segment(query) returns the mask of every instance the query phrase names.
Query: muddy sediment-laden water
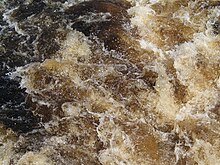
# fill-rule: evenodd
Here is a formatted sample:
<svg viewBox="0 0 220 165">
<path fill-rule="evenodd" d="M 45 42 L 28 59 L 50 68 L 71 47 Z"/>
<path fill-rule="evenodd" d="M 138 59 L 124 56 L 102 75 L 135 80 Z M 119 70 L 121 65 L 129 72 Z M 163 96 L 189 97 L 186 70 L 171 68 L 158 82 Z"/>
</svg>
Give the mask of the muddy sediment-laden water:
<svg viewBox="0 0 220 165">
<path fill-rule="evenodd" d="M 214 0 L 169 0 L 90 0 L 86 1 L 68 0 L 2 0 L 0 4 L 0 119 L 0 165 L 79 165 L 83 164 L 94 165 L 201 165 L 220 165 L 220 33 L 220 1 Z"/>
</svg>

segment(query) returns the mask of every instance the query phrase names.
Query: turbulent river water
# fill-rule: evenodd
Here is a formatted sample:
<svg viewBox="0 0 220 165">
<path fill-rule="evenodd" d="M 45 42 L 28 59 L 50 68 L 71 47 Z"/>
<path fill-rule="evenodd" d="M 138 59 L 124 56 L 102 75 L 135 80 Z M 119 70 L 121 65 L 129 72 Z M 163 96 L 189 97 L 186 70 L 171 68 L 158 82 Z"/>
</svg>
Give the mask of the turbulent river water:
<svg viewBox="0 0 220 165">
<path fill-rule="evenodd" d="M 220 165 L 220 159 L 220 1 L 215 0 L 100 0 L 1 0 L 0 5 L 0 165 L 138 165 Z"/>
</svg>

